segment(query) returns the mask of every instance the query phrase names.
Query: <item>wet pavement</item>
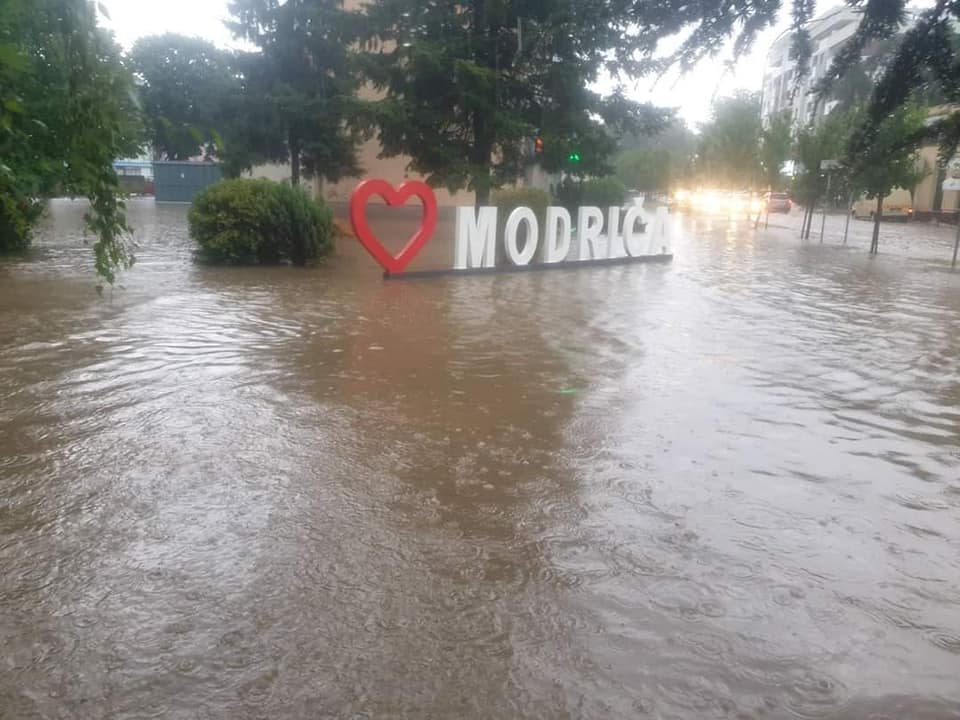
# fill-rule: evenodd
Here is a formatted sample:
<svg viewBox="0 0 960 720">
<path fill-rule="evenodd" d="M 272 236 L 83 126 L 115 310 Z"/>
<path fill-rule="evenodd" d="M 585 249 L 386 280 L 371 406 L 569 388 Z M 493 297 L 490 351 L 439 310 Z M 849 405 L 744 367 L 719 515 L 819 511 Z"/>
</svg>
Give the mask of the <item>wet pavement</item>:
<svg viewBox="0 0 960 720">
<path fill-rule="evenodd" d="M 324 268 L 211 268 L 194 263 L 182 206 L 131 201 L 140 262 L 99 299 L 79 225 L 84 206 L 57 200 L 30 256 L 0 263 L 0 718 L 283 718 L 352 717 L 517 718 L 960 718 L 960 276 L 922 253 L 867 255 L 862 248 L 801 243 L 789 228 L 760 232 L 708 218 L 680 220 L 673 263 L 385 283 L 368 257 L 348 241 Z M 444 261 L 444 224 L 425 261 Z"/>
</svg>

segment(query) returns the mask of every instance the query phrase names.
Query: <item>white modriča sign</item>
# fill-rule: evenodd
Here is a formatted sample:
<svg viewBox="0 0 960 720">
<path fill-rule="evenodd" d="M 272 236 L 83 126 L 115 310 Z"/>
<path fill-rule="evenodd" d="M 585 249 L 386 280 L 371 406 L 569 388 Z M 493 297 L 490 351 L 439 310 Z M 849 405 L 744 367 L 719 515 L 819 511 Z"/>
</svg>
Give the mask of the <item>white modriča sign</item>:
<svg viewBox="0 0 960 720">
<path fill-rule="evenodd" d="M 477 272 L 516 269 L 543 269 L 581 263 L 601 263 L 634 260 L 670 260 L 670 224 L 667 208 L 661 207 L 650 213 L 638 204 L 626 208 L 610 207 L 605 212 L 598 207 L 588 206 L 579 208 L 574 219 L 565 207 L 547 207 L 542 228 L 535 212 L 530 207 L 517 207 L 511 211 L 502 224 L 502 238 L 497 237 L 501 225 L 497 207 L 456 207 L 453 268 L 421 272 Z M 384 268 L 386 276 L 411 275 L 404 270 L 430 239 L 437 225 L 438 209 L 432 189 L 421 181 L 406 181 L 396 188 L 384 180 L 365 180 L 358 185 L 350 199 L 350 218 L 355 235 L 372 257 Z M 424 207 L 421 224 L 399 252 L 391 253 L 372 231 L 366 217 L 366 204 L 373 195 L 379 195 L 390 207 L 399 207 L 412 197 L 418 198 Z M 497 265 L 498 245 L 509 265 Z"/>
<path fill-rule="evenodd" d="M 519 207 L 510 212 L 504 225 L 501 242 L 508 260 L 516 267 L 531 264 L 540 249 L 540 262 L 545 264 L 635 258 L 669 254 L 670 245 L 668 209 L 662 206 L 652 213 L 635 204 L 624 211 L 619 207 L 608 207 L 605 220 L 603 211 L 597 207 L 580 207 L 577 213 L 576 224 L 566 208 L 554 206 L 547 208 L 543 231 L 532 208 Z M 454 269 L 493 268 L 496 261 L 498 207 L 457 207 L 456 212 L 456 227 Z"/>
</svg>

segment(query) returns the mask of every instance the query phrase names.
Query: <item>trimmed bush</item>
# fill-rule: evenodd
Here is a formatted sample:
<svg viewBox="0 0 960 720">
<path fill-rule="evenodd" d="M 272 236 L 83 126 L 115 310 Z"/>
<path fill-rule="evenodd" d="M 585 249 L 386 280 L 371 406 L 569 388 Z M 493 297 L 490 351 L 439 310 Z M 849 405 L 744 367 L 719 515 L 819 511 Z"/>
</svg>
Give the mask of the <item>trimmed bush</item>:
<svg viewBox="0 0 960 720">
<path fill-rule="evenodd" d="M 602 208 L 623 206 L 627 192 L 625 185 L 615 176 L 587 179 L 583 184 L 581 201 L 582 205 L 594 206 Z"/>
<path fill-rule="evenodd" d="M 310 199 L 301 188 L 264 179 L 237 178 L 216 183 L 201 191 L 194 200 L 188 216 L 190 234 L 199 244 L 201 255 L 211 262 L 231 264 L 269 264 L 288 261 L 295 265 L 301 265 L 330 253 L 333 243 L 333 216 L 323 201 Z"/>
<path fill-rule="evenodd" d="M 516 207 L 528 207 L 533 210 L 541 229 L 545 221 L 546 211 L 551 201 L 548 193 L 539 189 L 527 187 L 515 187 L 500 190 L 494 193 L 492 199 L 493 203 L 498 209 L 498 220 L 501 224 L 505 224 L 507 217 Z"/>
</svg>

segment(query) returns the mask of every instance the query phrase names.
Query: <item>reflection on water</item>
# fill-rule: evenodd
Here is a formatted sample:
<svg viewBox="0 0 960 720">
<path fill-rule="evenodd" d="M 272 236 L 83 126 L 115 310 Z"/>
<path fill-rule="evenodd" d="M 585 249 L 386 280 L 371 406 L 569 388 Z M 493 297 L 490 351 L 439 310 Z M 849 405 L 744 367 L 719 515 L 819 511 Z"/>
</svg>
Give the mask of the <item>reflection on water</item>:
<svg viewBox="0 0 960 720">
<path fill-rule="evenodd" d="M 220 269 L 193 264 L 183 208 L 132 202 L 140 259 L 120 290 L 96 297 L 80 226 L 83 205 L 57 201 L 30 257 L 0 261 L 0 638 L 0 714 L 9 718 L 630 717 L 960 718 L 960 374 L 960 278 L 922 264 L 799 242 L 790 234 L 690 221 L 674 241 L 674 264 L 386 283 L 362 251 L 346 243 L 326 268 Z"/>
</svg>

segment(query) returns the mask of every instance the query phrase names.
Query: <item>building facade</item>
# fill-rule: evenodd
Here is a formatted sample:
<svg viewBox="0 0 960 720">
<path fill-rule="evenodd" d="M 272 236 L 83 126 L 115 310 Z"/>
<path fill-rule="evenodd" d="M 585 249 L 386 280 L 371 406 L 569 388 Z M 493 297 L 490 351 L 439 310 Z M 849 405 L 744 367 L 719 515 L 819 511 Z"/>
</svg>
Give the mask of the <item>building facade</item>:
<svg viewBox="0 0 960 720">
<path fill-rule="evenodd" d="M 761 115 L 765 127 L 769 125 L 770 120 L 786 111 L 790 111 L 795 126 L 802 126 L 816 119 L 814 115 L 821 117 L 832 109 L 833 103 L 825 103 L 818 108 L 809 92 L 830 66 L 839 49 L 855 32 L 860 20 L 860 13 L 845 5 L 827 11 L 812 20 L 808 26 L 813 47 L 809 74 L 797 86 L 796 81 L 797 70 L 795 61 L 790 58 L 791 33 L 785 32 L 775 40 L 766 57 L 761 95 Z"/>
<path fill-rule="evenodd" d="M 930 169 L 930 174 L 920 182 L 914 193 L 914 210 L 919 218 L 924 218 L 927 213 L 939 214 L 938 217 L 960 210 L 960 191 L 951 190 L 943 191 L 942 185 L 948 174 L 947 168 L 938 165 L 939 145 L 926 145 L 918 151 L 919 158 Z M 942 105 L 929 108 L 927 122 L 935 122 L 960 109 L 954 105 Z"/>
</svg>

